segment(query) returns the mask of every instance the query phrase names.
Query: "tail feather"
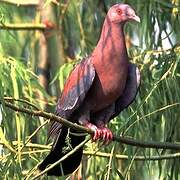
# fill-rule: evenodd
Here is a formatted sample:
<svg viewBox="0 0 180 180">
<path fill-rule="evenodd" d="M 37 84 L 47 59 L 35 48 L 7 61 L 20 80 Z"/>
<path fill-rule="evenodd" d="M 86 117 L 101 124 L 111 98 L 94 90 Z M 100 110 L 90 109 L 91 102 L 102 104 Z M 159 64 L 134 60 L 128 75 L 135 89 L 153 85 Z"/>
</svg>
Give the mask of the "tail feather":
<svg viewBox="0 0 180 180">
<path fill-rule="evenodd" d="M 64 156 L 67 153 L 63 153 L 64 149 L 67 145 L 66 141 L 66 137 L 68 133 L 68 129 L 65 127 L 63 127 L 59 136 L 51 151 L 49 154 L 39 166 L 39 168 L 42 172 L 49 164 L 53 164 L 54 163 Z M 83 147 L 81 148 L 73 154 L 63 161 L 62 161 L 61 165 L 59 164 L 53 168 L 48 171 L 47 174 L 48 175 L 60 176 L 69 174 L 76 170 L 80 164 L 82 156 L 83 151 Z M 73 134 L 72 136 L 71 132 L 69 135 L 70 139 L 70 143 L 72 147 L 73 149 L 85 139 L 85 136 L 76 136 Z M 62 175 L 62 171 L 63 169 L 63 173 Z"/>
</svg>

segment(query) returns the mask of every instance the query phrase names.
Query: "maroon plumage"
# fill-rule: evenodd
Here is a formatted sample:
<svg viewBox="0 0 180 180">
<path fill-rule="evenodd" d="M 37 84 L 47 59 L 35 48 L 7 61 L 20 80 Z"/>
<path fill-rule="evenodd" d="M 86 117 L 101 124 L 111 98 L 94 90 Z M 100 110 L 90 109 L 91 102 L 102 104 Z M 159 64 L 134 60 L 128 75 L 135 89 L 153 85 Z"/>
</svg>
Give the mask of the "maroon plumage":
<svg viewBox="0 0 180 180">
<path fill-rule="evenodd" d="M 58 102 L 56 114 L 75 123 L 79 123 L 94 130 L 94 134 L 93 139 L 96 140 L 101 138 L 106 142 L 110 142 L 112 139 L 112 132 L 105 126 L 109 121 L 116 116 L 134 100 L 139 86 L 140 78 L 138 67 L 128 61 L 128 59 L 123 30 L 123 27 L 126 21 L 133 20 L 140 22 L 139 18 L 128 4 L 116 4 L 110 8 L 104 22 L 100 39 L 91 56 L 84 59 L 79 63 L 71 73 L 66 83 L 61 97 Z M 62 147 L 67 146 L 66 141 L 67 133 L 71 140 L 72 149 L 84 140 L 85 136 L 75 136 L 74 134 L 68 133 L 68 128 L 65 127 L 57 122 L 53 122 L 49 132 L 51 136 L 55 138 L 52 150 L 39 167 L 40 170 L 44 170 L 48 164 L 54 163 L 64 155 Z M 55 176 L 65 175 L 73 172 L 80 164 L 83 149 L 82 148 L 62 162 L 62 166 L 59 165 L 48 171 L 48 175 L 57 175 Z M 75 132 L 72 129 L 71 132 Z"/>
</svg>

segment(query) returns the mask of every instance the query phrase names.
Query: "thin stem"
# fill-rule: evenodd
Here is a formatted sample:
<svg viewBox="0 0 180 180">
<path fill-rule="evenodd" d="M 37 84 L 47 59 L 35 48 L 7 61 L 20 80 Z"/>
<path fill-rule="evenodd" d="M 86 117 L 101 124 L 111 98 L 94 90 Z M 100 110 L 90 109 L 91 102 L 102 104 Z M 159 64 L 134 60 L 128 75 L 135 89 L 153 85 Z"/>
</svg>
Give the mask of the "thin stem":
<svg viewBox="0 0 180 180">
<path fill-rule="evenodd" d="M 39 149 L 45 149 L 50 151 L 51 147 L 52 144 L 45 145 L 33 143 L 27 143 L 25 147 L 28 148 L 34 149 L 32 148 Z M 12 141 L 12 145 L 15 146 L 19 143 L 16 141 Z M 5 143 L 2 141 L 0 141 L 0 145 L 4 145 L 5 147 Z M 23 142 L 20 143 L 23 145 Z M 10 149 L 7 147 L 6 147 L 6 148 Z M 16 153 L 16 152 L 17 151 L 13 152 Z"/>
<path fill-rule="evenodd" d="M 42 31 L 44 30 L 51 29 L 44 24 L 42 23 L 37 24 L 31 23 L 26 23 L 14 24 L 6 23 L 4 24 L 0 24 L 0 29 L 3 30 L 29 30 L 27 31 L 32 30 L 40 30 Z"/>
<path fill-rule="evenodd" d="M 21 0 L 1 0 L 0 2 L 11 4 L 19 6 L 37 6 L 39 2 L 38 0 L 25 1 L 23 0 L 19 1 Z"/>
<path fill-rule="evenodd" d="M 108 167 L 106 180 L 109 180 L 110 178 L 110 173 L 112 169 L 111 167 L 112 165 L 112 161 L 114 153 L 115 147 L 115 145 L 114 145 L 111 150 L 111 152 L 109 158 L 109 162 Z"/>
<path fill-rule="evenodd" d="M 180 153 L 172 153 L 174 154 L 169 154 L 158 156 L 139 156 L 137 155 L 134 159 L 134 160 L 139 161 L 144 161 L 148 160 L 152 161 L 161 160 L 173 159 L 178 158 L 180 157 Z M 98 157 L 109 158 L 111 157 L 111 153 L 98 152 L 90 151 L 83 151 L 83 155 L 98 156 Z M 113 156 L 117 159 L 124 160 L 128 160 L 134 157 L 132 155 L 132 157 L 130 156 L 117 154 Z"/>
<path fill-rule="evenodd" d="M 37 106 L 33 104 L 26 100 L 22 99 L 16 99 L 12 97 L 4 97 L 4 100 L 14 101 L 18 101 L 26 104 L 30 106 L 31 106 L 37 110 L 40 110 Z"/>
<path fill-rule="evenodd" d="M 41 124 L 28 138 L 23 145 L 24 146 L 22 146 L 20 151 L 24 150 L 23 149 L 26 145 L 32 138 L 33 136 L 37 134 L 42 127 L 46 125 L 49 121 L 50 120 L 47 120 Z"/>
</svg>

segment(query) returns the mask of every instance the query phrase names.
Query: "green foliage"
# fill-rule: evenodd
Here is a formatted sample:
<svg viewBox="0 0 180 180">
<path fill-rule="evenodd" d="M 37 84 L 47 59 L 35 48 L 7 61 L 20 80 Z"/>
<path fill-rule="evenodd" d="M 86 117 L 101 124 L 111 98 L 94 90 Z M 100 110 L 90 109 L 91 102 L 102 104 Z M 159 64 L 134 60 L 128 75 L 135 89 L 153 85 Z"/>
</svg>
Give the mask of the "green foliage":
<svg viewBox="0 0 180 180">
<path fill-rule="evenodd" d="M 180 54 L 179 39 L 180 35 L 179 26 L 179 2 L 176 0 L 166 0 L 162 1 L 158 0 L 146 1 L 135 0 L 121 1 L 112 0 L 97 1 L 83 0 L 71 1 L 59 1 L 60 5 L 53 5 L 54 12 L 60 27 L 58 32 L 62 39 L 61 45 L 64 53 L 59 55 L 67 59 L 67 63 L 71 57 L 70 62 L 63 65 L 55 73 L 50 69 L 51 73 L 56 75 L 50 79 L 50 93 L 57 97 L 60 95 L 54 89 L 54 85 L 57 81 L 62 91 L 66 78 L 76 63 L 73 59 L 79 60 L 80 58 L 89 55 L 97 43 L 104 17 L 108 8 L 113 4 L 119 2 L 126 2 L 133 6 L 137 13 L 141 18 L 141 24 L 127 24 L 125 31 L 132 41 L 131 48 L 127 50 L 133 62 L 137 64 L 141 70 L 141 87 L 135 102 L 131 106 L 112 121 L 109 125 L 113 132 L 136 138 L 136 139 L 150 141 L 152 140 L 157 141 L 180 142 L 180 136 L 179 132 L 180 124 L 179 118 L 180 114 L 179 108 L 180 104 Z M 43 127 L 44 119 L 29 116 L 24 113 L 15 112 L 4 106 L 4 100 L 8 100 L 21 107 L 25 106 L 33 110 L 41 109 L 44 99 L 49 102 L 50 106 L 55 104 L 53 96 L 48 94 L 41 86 L 35 73 L 37 69 L 39 48 L 37 45 L 39 38 L 39 33 L 31 31 L 18 31 L 0 30 L 0 38 L 0 119 L 0 178 L 7 179 L 21 179 L 34 167 L 43 159 L 49 150 L 49 146 L 42 146 L 46 144 L 47 136 L 47 126 Z M 86 179 L 164 179 L 176 179 L 180 178 L 179 169 L 179 159 L 175 159 L 159 161 L 135 161 L 136 155 L 141 155 L 147 157 L 154 155 L 163 155 L 174 152 L 169 150 L 162 150 L 138 148 L 117 143 L 113 143 L 108 146 L 103 146 L 92 143 L 88 143 L 86 149 L 93 151 L 98 151 L 110 152 L 112 156 L 108 159 L 99 157 L 87 157 L 88 161 L 83 161 L 83 171 L 82 176 Z M 4 3 L 0 3 L 0 24 L 8 23 L 30 22 L 37 18 L 36 9 L 32 7 L 20 7 Z M 129 156 L 129 160 L 117 160 L 114 154 L 124 154 Z M 29 139 L 30 135 L 41 125 L 43 126 L 33 137 Z M 51 44 L 50 50 L 55 54 L 54 46 Z M 47 0 L 45 3 L 45 7 L 49 5 L 51 1 Z M 168 46 L 169 50 L 162 50 Z M 40 96 L 44 98 L 42 102 Z"/>
<path fill-rule="evenodd" d="M 6 148 L 3 149 L 4 158 L 2 158 L 1 169 L 1 177 L 8 178 L 18 177 L 22 177 L 23 169 L 25 168 L 29 168 L 37 162 L 36 157 L 31 163 L 26 163 L 26 155 L 22 157 L 22 147 L 26 142 L 26 140 L 31 133 L 33 133 L 36 128 L 42 124 L 39 118 L 27 116 L 26 114 L 17 113 L 11 110 L 4 106 L 4 99 L 15 102 L 13 103 L 20 106 L 26 106 L 32 109 L 36 108 L 40 109 L 40 103 L 37 97 L 39 93 L 43 93 L 44 97 L 46 97 L 49 102 L 52 102 L 51 98 L 47 94 L 43 88 L 39 84 L 37 77 L 27 65 L 17 59 L 0 55 L 0 100 L 2 105 L 0 113 L 3 117 L 2 121 L 2 125 L 0 128 L 0 135 L 1 133 L 0 143 L 4 144 Z M 39 138 L 35 137 L 31 140 L 32 142 L 41 143 L 45 141 L 46 134 L 44 130 L 43 130 L 37 134 L 43 138 L 37 139 Z M 33 105 L 30 104 L 36 104 L 36 107 Z"/>
</svg>

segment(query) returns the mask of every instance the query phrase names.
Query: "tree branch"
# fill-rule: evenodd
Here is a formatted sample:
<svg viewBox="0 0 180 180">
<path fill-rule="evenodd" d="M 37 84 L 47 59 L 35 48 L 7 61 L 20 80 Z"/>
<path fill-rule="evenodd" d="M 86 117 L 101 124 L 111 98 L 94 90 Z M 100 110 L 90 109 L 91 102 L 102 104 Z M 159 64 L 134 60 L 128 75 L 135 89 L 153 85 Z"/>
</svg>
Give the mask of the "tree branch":
<svg viewBox="0 0 180 180">
<path fill-rule="evenodd" d="M 180 153 L 175 153 L 173 154 L 169 154 L 157 156 L 137 156 L 133 157 L 125 155 L 116 154 L 115 157 L 115 158 L 123 160 L 129 160 L 130 158 L 134 158 L 134 160 L 140 161 L 149 160 L 153 161 L 158 160 L 162 160 L 173 159 L 178 158 L 180 157 Z M 109 153 L 99 152 L 87 151 L 83 151 L 83 155 L 100 156 L 98 157 L 110 158 L 111 154 Z"/>
<path fill-rule="evenodd" d="M 6 3 L 15 5 L 20 6 L 37 6 L 39 2 L 37 1 L 39 0 L 24 1 L 26 0 L 0 0 L 0 3 Z"/>
<path fill-rule="evenodd" d="M 180 153 L 173 153 L 171 154 L 161 155 L 157 156 L 153 155 L 151 156 L 147 155 L 141 156 L 139 155 L 134 158 L 134 160 L 140 161 L 149 160 L 153 161 L 157 160 L 161 160 L 172 159 L 178 158 L 180 157 Z M 30 151 L 26 151 L 22 152 L 22 155 L 27 154 L 38 153 L 49 152 L 51 149 L 52 145 L 51 144 L 45 145 L 32 143 L 28 143 L 24 146 L 27 148 L 33 149 Z M 83 155 L 97 156 L 105 158 L 108 158 L 112 155 L 109 153 L 93 151 L 88 151 L 84 150 L 83 153 Z M 116 159 L 125 160 L 129 160 L 132 156 L 123 155 L 119 154 L 116 154 L 115 157 Z M 13 141 L 12 143 L 15 147 L 17 145 L 17 141 Z M 4 145 L 5 144 L 1 141 L 0 140 L 0 145 Z M 0 156 L 0 159 L 4 157 Z M 23 146 L 23 143 L 22 144 Z"/>
<path fill-rule="evenodd" d="M 84 132 L 86 133 L 93 134 L 94 132 L 90 129 L 86 128 L 75 123 L 73 123 L 65 119 L 55 115 L 55 114 L 44 112 L 46 111 L 33 111 L 23 107 L 19 107 L 10 103 L 5 101 L 4 103 L 5 105 L 6 106 L 12 109 L 12 110 L 24 113 L 35 116 L 42 117 L 43 117 L 50 120 L 51 121 L 56 121 L 68 127 L 76 130 L 80 132 Z M 128 137 L 118 136 L 113 135 L 113 141 L 115 141 L 128 145 L 140 147 L 144 148 L 148 148 L 165 149 L 180 150 L 180 145 L 179 143 L 161 142 L 153 142 L 155 141 L 148 142 L 137 140 Z"/>
<path fill-rule="evenodd" d="M 30 0 L 32 1 L 26 0 L 0 0 L 0 3 L 6 3 L 19 6 L 38 6 L 39 2 L 39 0 Z M 51 2 L 57 5 L 61 4 L 56 0 L 52 0 Z"/>
<path fill-rule="evenodd" d="M 36 23 L 18 23 L 16 24 L 7 23 L 3 24 L 0 24 L 0 29 L 3 30 L 42 30 L 40 31 L 46 30 L 53 29 L 53 27 L 48 27 L 44 24 L 42 23 L 36 24 L 38 23 L 34 24 Z"/>
<path fill-rule="evenodd" d="M 38 144 L 29 142 L 24 146 L 27 148 L 35 149 L 44 150 L 42 149 L 50 151 L 52 146 L 51 145 L 51 144 L 46 145 Z M 16 141 L 12 141 L 12 145 L 15 146 L 17 146 L 18 142 Z M 5 145 L 3 142 L 3 141 L 0 140 L 0 145 Z M 21 144 L 23 147 L 23 142 Z"/>
</svg>

